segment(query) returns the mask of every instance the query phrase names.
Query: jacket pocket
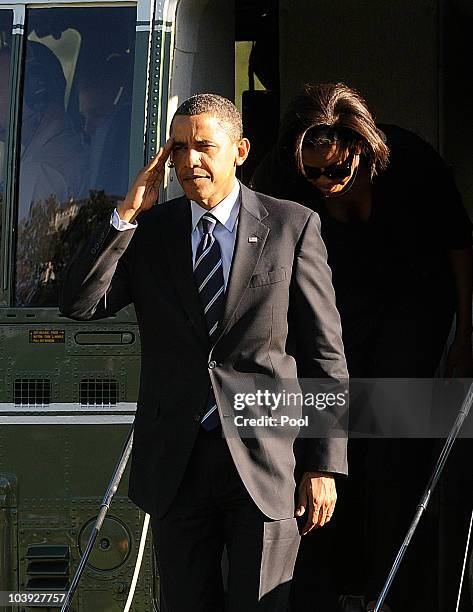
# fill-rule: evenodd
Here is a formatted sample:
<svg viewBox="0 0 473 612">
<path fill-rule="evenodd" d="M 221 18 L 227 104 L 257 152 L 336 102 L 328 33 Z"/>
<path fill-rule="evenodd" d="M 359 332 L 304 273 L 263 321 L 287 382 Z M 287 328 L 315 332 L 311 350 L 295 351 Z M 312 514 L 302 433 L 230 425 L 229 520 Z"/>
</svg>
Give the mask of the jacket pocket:
<svg viewBox="0 0 473 612">
<path fill-rule="evenodd" d="M 264 522 L 263 546 L 260 571 L 259 600 L 272 591 L 281 587 L 292 579 L 295 564 L 299 547 L 301 537 L 299 533 L 297 522 L 295 518 Z"/>
<path fill-rule="evenodd" d="M 275 283 L 280 282 L 286 280 L 286 272 L 285 268 L 281 267 L 280 268 L 266 272 L 253 275 L 250 281 L 250 287 L 257 287 L 261 286 Z"/>
</svg>

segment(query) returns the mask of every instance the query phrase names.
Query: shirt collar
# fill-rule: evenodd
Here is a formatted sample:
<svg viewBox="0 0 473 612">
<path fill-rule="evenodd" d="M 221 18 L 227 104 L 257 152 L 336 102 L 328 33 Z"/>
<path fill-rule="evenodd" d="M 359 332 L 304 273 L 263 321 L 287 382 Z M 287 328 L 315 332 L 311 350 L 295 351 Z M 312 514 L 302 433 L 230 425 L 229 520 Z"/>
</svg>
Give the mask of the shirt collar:
<svg viewBox="0 0 473 612">
<path fill-rule="evenodd" d="M 210 210 L 203 208 L 196 201 L 191 201 L 192 221 L 192 231 L 194 231 L 202 216 L 207 212 L 211 212 L 214 217 L 230 232 L 233 232 L 238 215 L 240 206 L 240 186 L 239 181 L 235 179 L 234 187 L 230 193 L 217 205 Z"/>
</svg>

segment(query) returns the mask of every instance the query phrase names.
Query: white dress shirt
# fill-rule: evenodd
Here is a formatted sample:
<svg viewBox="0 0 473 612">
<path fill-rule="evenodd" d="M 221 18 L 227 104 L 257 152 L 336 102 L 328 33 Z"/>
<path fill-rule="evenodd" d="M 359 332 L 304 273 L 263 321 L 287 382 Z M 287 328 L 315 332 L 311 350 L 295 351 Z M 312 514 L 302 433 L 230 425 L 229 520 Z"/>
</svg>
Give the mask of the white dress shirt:
<svg viewBox="0 0 473 612">
<path fill-rule="evenodd" d="M 225 290 L 226 290 L 231 267 L 236 237 L 240 204 L 240 183 L 235 179 L 234 187 L 228 196 L 227 196 L 217 205 L 210 210 L 204 208 L 194 201 L 191 201 L 192 227 L 191 236 L 192 256 L 194 265 L 197 248 L 203 236 L 203 230 L 199 222 L 201 218 L 206 212 L 210 212 L 218 221 L 213 233 L 219 243 L 221 250 L 223 271 Z M 123 231 L 137 227 L 137 222 L 131 223 L 121 220 L 116 209 L 112 212 L 111 225 L 119 231 Z"/>
</svg>

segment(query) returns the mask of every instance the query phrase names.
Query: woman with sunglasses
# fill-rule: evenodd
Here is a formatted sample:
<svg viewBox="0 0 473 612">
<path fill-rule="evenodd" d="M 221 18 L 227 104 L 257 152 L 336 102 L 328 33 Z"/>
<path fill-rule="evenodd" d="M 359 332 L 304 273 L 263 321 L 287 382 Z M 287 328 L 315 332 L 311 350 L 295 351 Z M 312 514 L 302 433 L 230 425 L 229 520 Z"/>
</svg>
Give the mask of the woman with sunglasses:
<svg viewBox="0 0 473 612">
<path fill-rule="evenodd" d="M 472 227 L 448 167 L 432 147 L 413 133 L 392 125 L 376 125 L 365 101 L 352 89 L 341 83 L 309 85 L 290 104 L 282 120 L 278 145 L 260 164 L 251 180 L 251 188 L 278 197 L 297 201 L 318 212 L 332 270 L 349 371 L 352 378 L 432 378 L 436 372 L 456 312 L 455 335 L 447 356 L 446 376 L 469 377 L 473 369 L 471 337 Z M 357 600 L 361 606 L 344 609 L 369 609 L 382 587 L 431 467 L 431 444 L 418 440 L 349 441 L 350 476 L 340 497 L 337 520 L 334 524 L 337 539 L 349 544 L 347 573 L 352 578 L 345 583 L 351 591 L 365 594 Z M 413 602 L 411 594 L 421 592 L 414 584 L 422 584 L 420 568 L 412 567 L 393 586 L 388 600 L 393 610 L 432 609 L 426 601 Z M 352 417 L 356 420 L 356 400 L 351 402 Z M 356 546 L 354 532 L 361 533 Z M 424 564 L 429 550 L 424 547 Z"/>
</svg>

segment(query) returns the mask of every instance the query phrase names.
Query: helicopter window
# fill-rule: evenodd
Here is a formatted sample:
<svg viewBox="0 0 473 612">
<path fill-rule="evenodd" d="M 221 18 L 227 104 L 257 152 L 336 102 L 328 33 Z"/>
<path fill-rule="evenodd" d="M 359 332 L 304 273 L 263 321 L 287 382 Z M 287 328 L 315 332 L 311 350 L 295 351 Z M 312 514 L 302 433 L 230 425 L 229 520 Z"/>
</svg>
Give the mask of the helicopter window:
<svg viewBox="0 0 473 612">
<path fill-rule="evenodd" d="M 5 154 L 6 136 L 8 128 L 8 111 L 9 89 L 10 61 L 10 55 L 11 37 L 13 17 L 13 11 L 9 10 L 0 10 L 0 73 L 2 77 L 0 80 L 0 228 L 2 219 L 3 210 L 4 179 L 6 167 L 6 159 Z"/>
<path fill-rule="evenodd" d="M 28 9 L 27 22 L 21 125 L 21 150 L 18 201 L 15 306 L 50 307 L 57 306 L 59 289 L 65 266 L 93 225 L 110 215 L 117 202 L 125 196 L 128 186 L 128 176 L 136 14 L 135 7 L 71 7 L 44 9 Z"/>
</svg>

